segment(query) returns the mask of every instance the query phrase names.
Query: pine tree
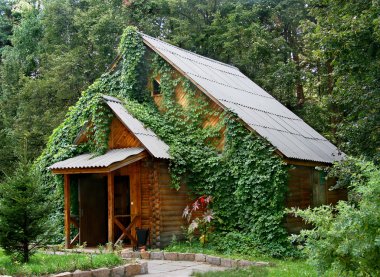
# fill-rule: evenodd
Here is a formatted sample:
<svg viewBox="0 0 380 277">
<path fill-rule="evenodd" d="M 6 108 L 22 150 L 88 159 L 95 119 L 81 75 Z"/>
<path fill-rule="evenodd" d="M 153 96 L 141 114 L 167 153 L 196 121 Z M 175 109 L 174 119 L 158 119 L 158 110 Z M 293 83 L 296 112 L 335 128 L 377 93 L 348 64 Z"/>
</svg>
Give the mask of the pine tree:
<svg viewBox="0 0 380 277">
<path fill-rule="evenodd" d="M 6 254 L 12 256 L 16 259 L 23 262 L 28 262 L 31 255 L 33 255 L 37 249 L 47 243 L 48 233 L 47 225 L 50 208 L 50 204 L 44 191 L 41 185 L 38 173 L 32 169 L 31 163 L 25 162 L 20 163 L 12 176 L 8 176 L 0 186 L 0 246 L 4 249 Z"/>
</svg>

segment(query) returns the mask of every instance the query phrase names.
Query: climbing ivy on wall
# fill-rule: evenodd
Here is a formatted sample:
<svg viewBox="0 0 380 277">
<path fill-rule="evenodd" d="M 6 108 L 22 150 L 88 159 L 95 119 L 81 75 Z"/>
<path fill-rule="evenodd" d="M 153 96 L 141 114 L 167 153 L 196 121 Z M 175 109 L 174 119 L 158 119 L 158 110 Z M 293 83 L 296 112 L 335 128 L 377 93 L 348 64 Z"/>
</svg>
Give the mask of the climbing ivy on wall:
<svg viewBox="0 0 380 277">
<path fill-rule="evenodd" d="M 129 26 L 122 37 L 119 49 L 122 60 L 113 72 L 105 74 L 84 92 L 75 106 L 71 108 L 65 120 L 53 133 L 44 152 L 36 163 L 43 173 L 46 186 L 57 192 L 57 199 L 62 200 L 62 180 L 58 177 L 53 177 L 46 168 L 53 163 L 87 151 L 100 154 L 106 151 L 111 115 L 101 99 L 102 93 L 120 98 L 132 114 L 150 128 L 170 146 L 171 161 L 170 168 L 173 186 L 178 188 L 185 182 L 195 195 L 213 195 L 213 209 L 222 220 L 218 224 L 215 232 L 224 233 L 224 237 L 238 232 L 249 237 L 251 245 L 263 252 L 275 255 L 284 255 L 288 248 L 285 231 L 282 225 L 287 179 L 287 168 L 268 143 L 251 132 L 238 120 L 236 115 L 229 111 L 220 112 L 210 108 L 205 95 L 199 94 L 193 84 L 188 80 L 174 71 L 169 65 L 157 55 L 147 51 L 140 36 L 135 28 Z M 162 98 L 162 107 L 158 109 L 147 91 L 148 73 L 160 78 Z M 74 146 L 74 139 L 86 123 L 90 139 L 85 143 Z M 183 89 L 186 105 L 180 105 L 176 99 L 176 93 Z M 225 133 L 224 151 L 217 150 L 216 143 Z M 221 119 L 217 125 L 205 124 L 208 118 L 217 116 Z M 63 202 L 58 202 L 57 211 L 61 211 Z"/>
</svg>

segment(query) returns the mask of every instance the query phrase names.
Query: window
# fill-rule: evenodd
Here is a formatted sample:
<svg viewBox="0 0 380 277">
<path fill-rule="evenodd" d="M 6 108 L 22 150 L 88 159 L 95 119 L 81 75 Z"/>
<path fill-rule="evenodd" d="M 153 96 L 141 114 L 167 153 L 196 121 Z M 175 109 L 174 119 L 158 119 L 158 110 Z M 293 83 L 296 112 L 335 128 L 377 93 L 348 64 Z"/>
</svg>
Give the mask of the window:
<svg viewBox="0 0 380 277">
<path fill-rule="evenodd" d="M 161 87 L 159 82 L 154 79 L 153 80 L 153 95 L 161 95 Z"/>
</svg>

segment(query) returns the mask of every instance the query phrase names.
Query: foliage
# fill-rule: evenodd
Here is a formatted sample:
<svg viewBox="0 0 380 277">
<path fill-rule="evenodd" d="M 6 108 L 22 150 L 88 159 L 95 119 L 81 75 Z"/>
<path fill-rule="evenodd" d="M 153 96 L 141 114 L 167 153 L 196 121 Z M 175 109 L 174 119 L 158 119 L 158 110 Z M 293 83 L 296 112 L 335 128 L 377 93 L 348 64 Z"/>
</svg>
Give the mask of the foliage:
<svg viewBox="0 0 380 277">
<path fill-rule="evenodd" d="M 380 179 L 380 169 L 369 162 L 364 162 L 358 160 L 355 165 L 361 169 L 360 176 L 353 176 L 350 186 L 353 192 L 357 194 L 358 198 L 357 203 L 352 203 L 340 201 L 336 207 L 324 206 L 312 209 L 302 210 L 292 209 L 294 213 L 315 226 L 312 230 L 303 230 L 298 238 L 306 241 L 305 250 L 309 256 L 310 262 L 322 273 L 330 269 L 333 269 L 346 275 L 363 276 L 379 275 L 380 269 L 378 262 L 380 258 L 380 197 L 380 189 L 379 185 Z"/>
<path fill-rule="evenodd" d="M 120 79 L 122 85 L 121 90 L 119 93 L 120 97 L 126 98 L 130 98 L 142 101 L 147 96 L 146 89 L 146 82 L 142 81 L 147 78 L 146 73 L 144 66 L 144 61 L 145 48 L 142 42 L 141 36 L 137 33 L 137 29 L 133 28 L 127 28 L 123 34 L 121 38 L 119 49 L 120 54 L 123 60 L 122 63 L 122 67 Z"/>
<path fill-rule="evenodd" d="M 199 233 L 199 242 L 203 245 L 208 242 L 210 233 L 212 232 L 213 226 L 211 220 L 215 219 L 215 215 L 212 210 L 207 207 L 212 201 L 212 196 L 201 196 L 198 198 L 189 205 L 187 205 L 183 212 L 183 217 L 186 218 L 187 222 L 190 223 L 187 229 L 187 238 L 192 237 L 195 233 Z M 200 217 L 192 214 L 197 212 L 197 214 L 202 213 Z M 188 241 L 191 243 L 191 240 Z"/>
<path fill-rule="evenodd" d="M 380 10 L 378 1 L 365 0 L 361 1 L 328 0 L 324 1 L 314 0 L 308 0 L 309 15 L 314 19 L 305 22 L 304 26 L 306 49 L 308 60 L 310 67 L 311 84 L 317 84 L 310 87 L 323 98 L 330 118 L 330 137 L 334 139 L 344 151 L 356 156 L 364 156 L 375 161 L 379 161 L 379 121 L 380 111 L 379 86 L 380 82 L 378 73 L 380 68 L 378 62 L 380 54 L 379 17 Z"/>
<path fill-rule="evenodd" d="M 9 42 L 5 41 L 3 46 L 0 42 L 1 61 L 0 66 L 0 127 L 10 133 L 13 141 L 23 141 L 27 138 L 29 146 L 27 154 L 29 159 L 34 159 L 40 155 L 52 131 L 62 122 L 69 107 L 76 103 L 82 91 L 95 81 L 105 70 L 116 54 L 116 46 L 127 20 L 124 16 L 123 1 L 80 0 L 82 1 L 56 0 L 30 1 L 20 0 L 0 0 L 0 12 L 6 3 L 4 10 L 6 16 L 1 16 L 0 28 L 4 18 L 11 26 L 11 34 L 8 29 L 4 30 L 8 36 Z M 6 159 L 0 161 L 0 168 L 6 174 L 11 172 L 11 157 L 17 156 L 23 151 L 16 146 L 20 143 L 8 144 L 4 149 Z"/>
<path fill-rule="evenodd" d="M 7 255 L 11 255 L 17 260 L 24 262 L 28 262 L 31 255 L 33 255 L 38 248 L 45 245 L 48 241 L 48 234 L 50 229 L 46 223 L 51 210 L 51 206 L 45 192 L 41 186 L 39 177 L 39 173 L 31 169 L 30 163 L 20 163 L 12 176 L 7 177 L 4 182 L 0 185 L 0 244 Z"/>
<path fill-rule="evenodd" d="M 0 249 L 0 274 L 4 275 L 21 276 L 38 276 L 70 271 L 75 271 L 76 269 L 85 270 L 106 267 L 111 267 L 123 264 L 123 260 L 118 256 L 114 254 L 81 254 L 77 253 L 73 254 L 51 254 L 37 253 L 31 257 L 30 262 L 26 264 L 21 264 L 12 260 L 8 257 L 3 255 L 2 251 Z"/>
</svg>

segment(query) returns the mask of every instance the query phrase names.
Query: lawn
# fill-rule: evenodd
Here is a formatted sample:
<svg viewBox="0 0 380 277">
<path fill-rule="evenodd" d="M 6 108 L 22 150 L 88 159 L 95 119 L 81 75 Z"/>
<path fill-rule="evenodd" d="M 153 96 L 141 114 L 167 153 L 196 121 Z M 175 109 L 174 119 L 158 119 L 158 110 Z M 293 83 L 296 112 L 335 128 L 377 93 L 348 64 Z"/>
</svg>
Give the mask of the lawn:
<svg viewBox="0 0 380 277">
<path fill-rule="evenodd" d="M 115 254 L 110 253 L 104 254 L 85 254 L 73 253 L 60 255 L 58 254 L 48 254 L 38 253 L 31 257 L 30 262 L 26 264 L 24 264 L 17 262 L 13 262 L 10 257 L 6 256 L 2 250 L 0 250 L 0 275 L 34 276 L 69 271 L 74 271 L 77 269 L 83 270 L 104 267 L 111 267 L 122 264 L 123 260 Z"/>
<path fill-rule="evenodd" d="M 209 248 L 203 248 L 196 244 L 190 246 L 186 243 L 178 243 L 178 242 L 169 246 L 165 250 L 167 251 L 201 253 L 222 257 L 255 261 L 266 261 L 276 264 L 272 267 L 252 267 L 245 269 L 238 269 L 221 272 L 209 272 L 203 274 L 199 273 L 194 276 L 211 277 L 228 277 L 263 276 L 290 277 L 288 276 L 297 277 L 318 277 L 317 271 L 303 259 L 276 259 L 261 255 L 243 255 L 231 253 L 232 254 L 227 254 L 219 253 Z M 338 276 L 332 273 L 327 276 Z"/>
</svg>

